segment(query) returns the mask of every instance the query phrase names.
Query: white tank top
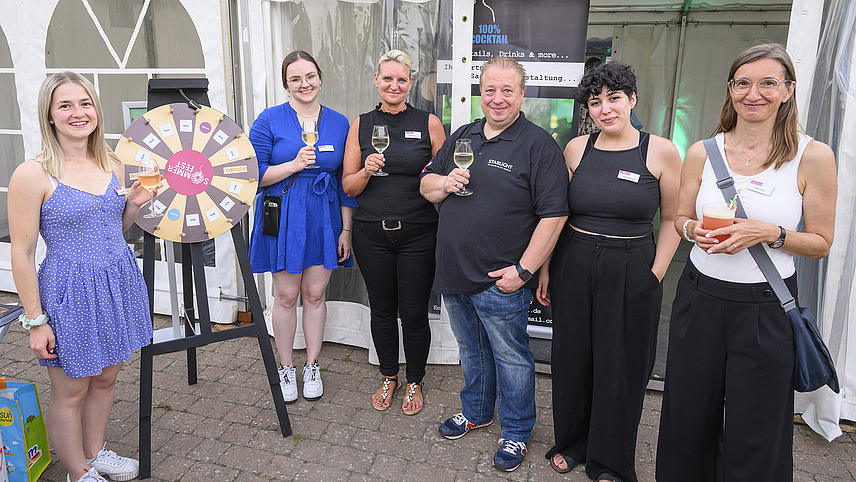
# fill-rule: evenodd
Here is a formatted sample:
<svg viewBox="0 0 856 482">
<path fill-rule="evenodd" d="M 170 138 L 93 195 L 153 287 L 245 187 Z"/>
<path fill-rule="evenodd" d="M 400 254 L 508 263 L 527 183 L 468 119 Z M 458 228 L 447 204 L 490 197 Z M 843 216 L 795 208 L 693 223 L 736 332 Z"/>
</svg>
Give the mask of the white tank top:
<svg viewBox="0 0 856 482">
<path fill-rule="evenodd" d="M 748 218 L 779 225 L 788 230 L 795 231 L 802 217 L 802 196 L 799 190 L 797 175 L 802 155 L 811 138 L 800 133 L 798 151 L 795 158 L 785 163 L 777 171 L 772 164 L 764 172 L 751 176 L 744 176 L 735 173 L 726 165 L 737 189 Z M 708 276 L 727 281 L 741 283 L 754 283 L 767 281 L 747 249 L 733 255 L 725 254 L 709 254 L 695 245 L 690 252 L 690 259 L 700 272 Z M 702 219 L 702 204 L 709 202 L 724 201 L 721 191 L 716 187 L 716 178 L 708 158 L 705 162 L 702 176 L 702 180 L 696 202 L 697 219 Z M 787 278 L 795 274 L 795 267 L 792 255 L 780 249 L 772 249 L 765 243 L 761 243 L 782 277 Z M 725 160 L 724 141 L 724 133 L 715 135 L 716 142 L 722 156 Z"/>
</svg>

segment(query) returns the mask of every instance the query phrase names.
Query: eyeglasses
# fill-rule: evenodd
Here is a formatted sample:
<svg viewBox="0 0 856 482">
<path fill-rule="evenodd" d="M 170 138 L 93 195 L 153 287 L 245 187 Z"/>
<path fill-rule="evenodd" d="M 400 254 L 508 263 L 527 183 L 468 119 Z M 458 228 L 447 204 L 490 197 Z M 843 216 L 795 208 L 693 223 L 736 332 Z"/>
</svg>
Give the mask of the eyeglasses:
<svg viewBox="0 0 856 482">
<path fill-rule="evenodd" d="M 794 81 L 788 80 L 779 80 L 775 78 L 769 77 L 760 80 L 756 82 L 750 80 L 746 78 L 741 78 L 731 79 L 728 84 L 734 94 L 741 95 L 747 94 L 750 90 L 753 84 L 757 84 L 759 92 L 763 95 L 769 95 L 775 93 L 781 84 L 789 84 Z"/>
<path fill-rule="evenodd" d="M 291 77 L 286 81 L 294 87 L 299 87 L 305 82 L 311 85 L 316 84 L 318 79 L 318 74 L 308 74 L 305 78 L 299 77 Z"/>
</svg>

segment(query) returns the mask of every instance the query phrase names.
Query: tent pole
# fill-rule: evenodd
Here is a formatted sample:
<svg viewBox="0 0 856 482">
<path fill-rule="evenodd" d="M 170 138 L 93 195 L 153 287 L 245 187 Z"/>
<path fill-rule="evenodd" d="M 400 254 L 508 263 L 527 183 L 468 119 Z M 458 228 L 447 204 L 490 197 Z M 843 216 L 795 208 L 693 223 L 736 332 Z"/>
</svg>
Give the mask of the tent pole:
<svg viewBox="0 0 856 482">
<path fill-rule="evenodd" d="M 687 23 L 687 9 L 692 0 L 687 0 L 684 10 L 681 17 L 681 25 L 679 45 L 677 56 L 672 106 L 671 113 L 669 138 L 673 140 L 674 136 L 675 126 L 677 107 L 679 88 L 681 77 L 682 62 L 685 43 L 685 39 Z"/>
</svg>

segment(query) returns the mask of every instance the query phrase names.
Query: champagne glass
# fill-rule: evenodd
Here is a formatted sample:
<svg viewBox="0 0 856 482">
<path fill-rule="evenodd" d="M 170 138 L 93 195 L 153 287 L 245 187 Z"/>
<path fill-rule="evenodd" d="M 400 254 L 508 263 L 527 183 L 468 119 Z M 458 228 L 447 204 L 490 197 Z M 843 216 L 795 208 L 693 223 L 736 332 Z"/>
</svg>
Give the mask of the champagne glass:
<svg viewBox="0 0 856 482">
<path fill-rule="evenodd" d="M 389 145 L 389 138 L 387 126 L 383 125 L 374 125 L 373 128 L 371 141 L 374 148 L 379 154 L 383 154 L 383 153 Z M 389 174 L 383 171 L 380 167 L 376 172 L 371 175 L 376 176 L 386 176 Z"/>
<path fill-rule="evenodd" d="M 155 159 L 149 158 L 140 160 L 141 166 L 138 172 L 138 178 L 140 185 L 150 193 L 151 197 L 149 204 L 149 210 L 151 211 L 143 216 L 145 218 L 155 218 L 162 217 L 163 213 L 159 213 L 154 210 L 153 202 L 155 195 L 154 190 L 158 185 L 162 178 L 159 172 L 159 167 Z"/>
<path fill-rule="evenodd" d="M 453 156 L 454 162 L 460 170 L 461 169 L 467 170 L 473 162 L 474 157 L 470 139 L 457 139 L 455 149 Z M 473 194 L 473 191 L 468 189 L 464 186 L 459 190 L 454 193 L 459 196 L 468 196 Z"/>
<path fill-rule="evenodd" d="M 302 139 L 304 143 L 308 146 L 314 146 L 318 140 L 317 123 L 313 120 L 303 121 L 302 128 Z M 318 164 L 313 164 L 305 167 L 309 169 L 319 168 Z M 316 160 L 317 163 L 317 157 Z"/>
</svg>

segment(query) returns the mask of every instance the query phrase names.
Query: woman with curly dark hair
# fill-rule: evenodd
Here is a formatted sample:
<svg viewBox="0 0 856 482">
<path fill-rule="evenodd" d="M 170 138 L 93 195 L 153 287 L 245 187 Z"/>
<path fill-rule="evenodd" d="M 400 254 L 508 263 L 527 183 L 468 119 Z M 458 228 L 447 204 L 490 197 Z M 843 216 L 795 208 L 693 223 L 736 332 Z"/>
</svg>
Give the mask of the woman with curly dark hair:
<svg viewBox="0 0 856 482">
<path fill-rule="evenodd" d="M 585 103 L 600 132 L 571 139 L 564 152 L 569 175 L 569 224 L 557 243 L 553 257 L 541 268 L 537 298 L 545 305 L 553 301 L 552 377 L 555 445 L 546 455 L 556 472 L 569 472 L 576 464 L 585 463 L 587 476 L 600 481 L 636 481 L 635 462 L 636 437 L 646 385 L 654 364 L 656 335 L 662 299 L 661 281 L 680 240 L 672 226 L 677 202 L 681 160 L 676 147 L 668 139 L 638 131 L 631 124 L 631 111 L 636 103 L 636 78 L 629 66 L 614 61 L 597 67 L 584 75 L 577 90 L 577 101 Z M 660 210 L 659 235 L 655 244 L 652 220 Z"/>
</svg>

